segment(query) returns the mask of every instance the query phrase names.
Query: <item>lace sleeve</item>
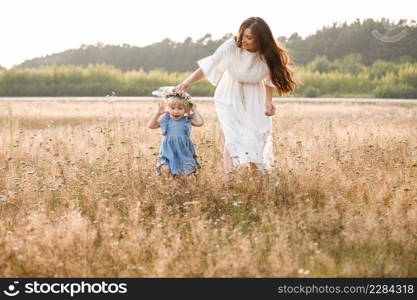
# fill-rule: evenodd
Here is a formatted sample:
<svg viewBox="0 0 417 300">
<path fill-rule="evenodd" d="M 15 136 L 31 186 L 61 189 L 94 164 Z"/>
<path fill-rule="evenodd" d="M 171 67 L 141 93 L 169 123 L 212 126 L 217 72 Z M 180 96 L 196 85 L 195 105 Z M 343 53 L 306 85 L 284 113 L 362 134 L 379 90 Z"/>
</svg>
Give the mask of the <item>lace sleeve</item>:
<svg viewBox="0 0 417 300">
<path fill-rule="evenodd" d="M 204 74 L 211 84 L 215 86 L 218 82 L 222 74 L 226 71 L 230 58 L 233 48 L 236 44 L 233 38 L 226 41 L 220 46 L 217 49 L 211 56 L 206 57 L 202 59 L 197 62 Z"/>
</svg>

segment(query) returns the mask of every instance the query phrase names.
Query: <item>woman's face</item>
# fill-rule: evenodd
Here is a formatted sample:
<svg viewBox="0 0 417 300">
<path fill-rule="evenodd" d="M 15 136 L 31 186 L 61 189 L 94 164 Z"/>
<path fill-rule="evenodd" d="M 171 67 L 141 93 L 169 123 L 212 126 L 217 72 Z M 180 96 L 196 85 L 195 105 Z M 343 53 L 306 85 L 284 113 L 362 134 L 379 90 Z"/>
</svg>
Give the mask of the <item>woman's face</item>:
<svg viewBox="0 0 417 300">
<path fill-rule="evenodd" d="M 246 28 L 243 33 L 242 42 L 242 47 L 246 50 L 252 52 L 256 52 L 258 47 L 257 46 L 255 39 L 250 28 Z"/>
<path fill-rule="evenodd" d="M 167 108 L 170 115 L 172 119 L 177 120 L 179 120 L 185 115 L 186 111 L 184 105 L 181 101 L 172 100 L 167 103 Z"/>
</svg>

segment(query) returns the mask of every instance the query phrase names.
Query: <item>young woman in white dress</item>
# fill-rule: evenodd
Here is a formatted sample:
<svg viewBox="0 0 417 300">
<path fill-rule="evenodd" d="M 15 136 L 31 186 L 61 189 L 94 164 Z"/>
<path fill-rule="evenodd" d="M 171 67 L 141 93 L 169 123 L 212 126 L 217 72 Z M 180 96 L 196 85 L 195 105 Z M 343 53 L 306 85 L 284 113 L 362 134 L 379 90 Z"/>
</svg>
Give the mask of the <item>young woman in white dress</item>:
<svg viewBox="0 0 417 300">
<path fill-rule="evenodd" d="M 189 90 L 194 82 L 204 77 L 217 87 L 214 96 L 216 111 L 225 137 L 224 158 L 224 167 L 226 174 L 230 173 L 234 167 L 248 163 L 253 171 L 272 168 L 274 161 L 272 146 L 272 121 L 270 117 L 274 115 L 276 110 L 272 100 L 273 87 L 277 88 L 279 95 L 291 93 L 296 87 L 292 72 L 289 67 L 290 57 L 285 49 L 276 42 L 268 25 L 262 18 L 252 17 L 247 19 L 241 24 L 238 35 L 226 41 L 210 56 L 198 61 L 199 68 L 184 81 L 177 86 L 175 90 L 184 91 Z"/>
</svg>

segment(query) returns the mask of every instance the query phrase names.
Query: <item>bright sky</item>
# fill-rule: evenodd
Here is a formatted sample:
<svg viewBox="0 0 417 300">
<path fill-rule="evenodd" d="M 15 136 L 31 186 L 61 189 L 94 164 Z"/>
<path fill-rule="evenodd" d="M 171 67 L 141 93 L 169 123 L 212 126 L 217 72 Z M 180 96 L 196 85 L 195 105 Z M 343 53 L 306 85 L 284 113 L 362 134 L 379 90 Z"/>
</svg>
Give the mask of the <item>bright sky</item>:
<svg viewBox="0 0 417 300">
<path fill-rule="evenodd" d="M 143 46 L 169 38 L 175 41 L 182 41 L 187 37 L 198 38 L 209 32 L 218 39 L 227 33 L 236 33 L 241 22 L 246 18 L 252 16 L 260 16 L 269 24 L 275 36 L 288 36 L 295 32 L 304 37 L 334 22 L 350 22 L 356 19 L 372 18 L 377 19 L 384 17 L 394 21 L 401 19 L 417 20 L 417 1 L 413 0 L 347 0 L 343 1 L 327 0 L 290 0 L 286 1 L 274 0 L 208 0 L 204 1 L 194 0 L 149 0 L 143 1 L 130 0 L 0 0 L 0 65 L 8 68 L 25 60 L 78 47 L 83 44 L 93 44 L 99 42 L 110 44 L 126 44 Z"/>
</svg>

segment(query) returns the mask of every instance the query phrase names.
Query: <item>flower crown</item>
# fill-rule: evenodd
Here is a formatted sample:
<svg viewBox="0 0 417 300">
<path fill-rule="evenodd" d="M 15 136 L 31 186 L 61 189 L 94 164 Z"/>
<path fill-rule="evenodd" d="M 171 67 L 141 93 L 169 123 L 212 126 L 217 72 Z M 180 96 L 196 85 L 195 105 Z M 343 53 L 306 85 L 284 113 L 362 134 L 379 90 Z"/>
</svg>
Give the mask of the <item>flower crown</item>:
<svg viewBox="0 0 417 300">
<path fill-rule="evenodd" d="M 171 89 L 171 91 L 163 93 L 163 97 L 167 100 L 167 99 L 175 97 L 175 98 L 179 98 L 186 101 L 187 102 L 191 104 L 192 104 L 190 101 L 191 97 L 187 92 L 177 91 L 172 91 Z"/>
</svg>

